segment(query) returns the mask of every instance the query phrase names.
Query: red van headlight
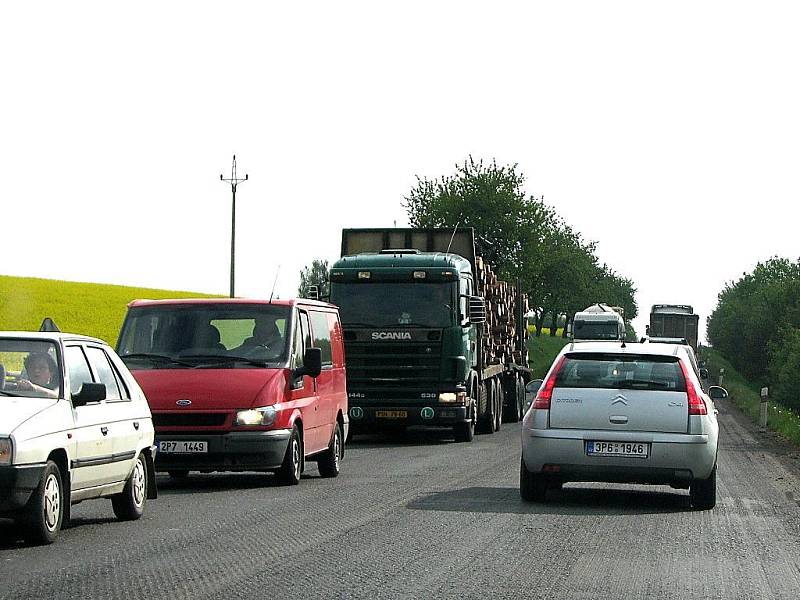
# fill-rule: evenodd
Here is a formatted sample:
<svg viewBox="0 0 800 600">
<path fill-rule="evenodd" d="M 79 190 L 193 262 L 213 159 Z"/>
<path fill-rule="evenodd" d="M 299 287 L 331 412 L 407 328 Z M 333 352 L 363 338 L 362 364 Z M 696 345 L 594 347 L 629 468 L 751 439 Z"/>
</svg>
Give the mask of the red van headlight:
<svg viewBox="0 0 800 600">
<path fill-rule="evenodd" d="M 235 424 L 239 426 L 267 426 L 272 425 L 275 421 L 276 411 L 273 405 L 259 408 L 240 411 L 236 412 Z"/>
</svg>

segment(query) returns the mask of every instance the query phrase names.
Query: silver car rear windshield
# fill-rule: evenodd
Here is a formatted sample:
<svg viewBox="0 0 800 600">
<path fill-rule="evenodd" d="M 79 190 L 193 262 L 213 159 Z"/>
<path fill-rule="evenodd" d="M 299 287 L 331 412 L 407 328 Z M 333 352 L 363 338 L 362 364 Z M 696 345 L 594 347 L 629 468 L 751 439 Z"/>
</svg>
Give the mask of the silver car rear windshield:
<svg viewBox="0 0 800 600">
<path fill-rule="evenodd" d="M 564 363 L 556 378 L 555 387 L 584 388 L 656 390 L 682 392 L 686 391 L 685 380 L 677 357 L 668 356 L 603 354 L 589 353 L 575 353 L 567 355 Z"/>
</svg>

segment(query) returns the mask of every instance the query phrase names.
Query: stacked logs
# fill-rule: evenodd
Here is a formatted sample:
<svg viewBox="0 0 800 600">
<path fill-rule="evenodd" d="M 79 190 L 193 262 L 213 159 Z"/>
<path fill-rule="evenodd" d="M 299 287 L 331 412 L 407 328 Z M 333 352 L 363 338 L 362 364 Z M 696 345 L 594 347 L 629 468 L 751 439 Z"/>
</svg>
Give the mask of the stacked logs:
<svg viewBox="0 0 800 600">
<path fill-rule="evenodd" d="M 525 322 L 517 323 L 517 301 L 522 302 L 522 315 L 529 311 L 527 294 L 518 295 L 515 285 L 499 280 L 489 264 L 480 257 L 476 257 L 476 269 L 478 280 L 478 288 L 486 299 L 487 316 L 482 343 L 482 350 L 484 358 L 484 364 L 488 365 L 512 362 L 527 366 L 527 328 Z M 517 349 L 517 333 L 518 329 L 523 340 L 522 351 Z"/>
</svg>

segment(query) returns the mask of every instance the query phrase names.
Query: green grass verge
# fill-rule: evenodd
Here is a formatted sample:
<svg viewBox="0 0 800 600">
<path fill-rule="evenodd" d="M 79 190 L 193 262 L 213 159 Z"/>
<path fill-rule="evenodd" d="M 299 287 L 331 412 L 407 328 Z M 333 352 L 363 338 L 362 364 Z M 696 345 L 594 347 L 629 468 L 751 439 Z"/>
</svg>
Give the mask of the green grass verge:
<svg viewBox="0 0 800 600">
<path fill-rule="evenodd" d="M 135 299 L 147 298 L 152 299 L 199 297 L 214 297 L 207 294 L 133 287 L 6 276 L 0 275 L 0 330 L 37 331 L 44 317 L 51 317 L 62 331 L 88 335 L 102 339 L 114 346 L 129 302 Z"/>
<path fill-rule="evenodd" d="M 722 384 L 728 391 L 734 403 L 756 422 L 758 422 L 760 406 L 760 389 L 758 385 L 747 381 L 740 375 L 722 355 L 712 349 L 705 348 L 704 353 L 710 374 L 710 384 L 717 385 L 720 368 L 725 368 Z M 777 432 L 795 444 L 800 445 L 800 416 L 784 406 L 773 402 L 769 402 L 767 423 L 768 428 Z"/>
<path fill-rule="evenodd" d="M 552 337 L 543 333 L 540 337 L 530 336 L 528 342 L 529 355 L 528 353 L 529 366 L 533 373 L 533 378 L 544 378 L 553 361 L 564 345 L 572 341 L 558 336 Z"/>
</svg>

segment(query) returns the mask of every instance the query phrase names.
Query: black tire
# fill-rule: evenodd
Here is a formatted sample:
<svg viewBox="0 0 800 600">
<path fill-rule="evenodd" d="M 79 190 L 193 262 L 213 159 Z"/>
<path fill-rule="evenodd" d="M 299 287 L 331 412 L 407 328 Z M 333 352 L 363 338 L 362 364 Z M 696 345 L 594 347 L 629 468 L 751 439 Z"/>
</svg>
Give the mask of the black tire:
<svg viewBox="0 0 800 600">
<path fill-rule="evenodd" d="M 299 484 L 302 470 L 304 454 L 302 440 L 297 425 L 293 427 L 283 462 L 276 474 L 278 481 L 284 485 L 295 485 Z"/>
<path fill-rule="evenodd" d="M 470 420 L 464 423 L 456 423 L 453 427 L 455 441 L 458 443 L 472 442 L 474 438 L 476 428 L 478 399 L 477 387 L 474 383 L 471 387 L 469 412 Z"/>
<path fill-rule="evenodd" d="M 515 423 L 520 421 L 522 417 L 522 409 L 524 402 L 524 386 L 521 382 L 521 378 L 517 375 L 514 379 L 513 386 L 509 386 L 506 392 L 506 404 L 504 416 L 504 421 L 511 423 Z"/>
<path fill-rule="evenodd" d="M 716 504 L 716 475 L 717 469 L 716 463 L 709 477 L 704 480 L 694 480 L 690 486 L 690 498 L 692 506 L 696 509 L 701 510 L 711 510 Z"/>
<path fill-rule="evenodd" d="M 189 470 L 169 470 L 168 473 L 169 477 L 176 479 L 182 479 L 187 478 L 189 474 Z"/>
<path fill-rule="evenodd" d="M 495 399 L 494 430 L 496 431 L 500 431 L 503 420 L 503 413 L 504 395 L 501 382 L 497 380 L 493 380 L 494 394 Z"/>
<path fill-rule="evenodd" d="M 494 428 L 495 420 L 494 413 L 495 405 L 491 388 L 491 382 L 486 381 L 480 384 L 479 389 L 479 406 L 482 406 L 484 412 L 479 414 L 477 425 L 477 432 L 483 434 L 490 434 L 494 433 Z"/>
<path fill-rule="evenodd" d="M 523 460 L 521 460 L 520 475 L 520 494 L 523 500 L 530 502 L 544 502 L 546 499 L 546 494 L 548 487 L 547 479 L 543 475 L 530 473 L 527 468 Z"/>
<path fill-rule="evenodd" d="M 63 522 L 65 509 L 64 503 L 70 500 L 64 497 L 64 488 L 59 467 L 55 462 L 48 460 L 38 486 L 34 491 L 26 507 L 25 524 L 25 534 L 28 541 L 35 544 L 50 544 L 54 542 L 61 528 Z"/>
<path fill-rule="evenodd" d="M 148 494 L 148 468 L 144 455 L 140 453 L 136 460 L 134 467 L 121 493 L 112 496 L 112 505 L 114 513 L 119 520 L 125 521 L 136 520 L 142 517 Z"/>
<path fill-rule="evenodd" d="M 458 423 L 453 426 L 454 436 L 456 442 L 461 443 L 470 442 L 474 439 L 475 429 L 475 424 L 474 419 L 467 422 Z"/>
<path fill-rule="evenodd" d="M 337 477 L 340 472 L 340 462 L 343 456 L 343 444 L 341 426 L 337 421 L 335 428 L 333 437 L 327 450 L 318 458 L 318 469 L 321 477 L 330 478 Z"/>
</svg>

